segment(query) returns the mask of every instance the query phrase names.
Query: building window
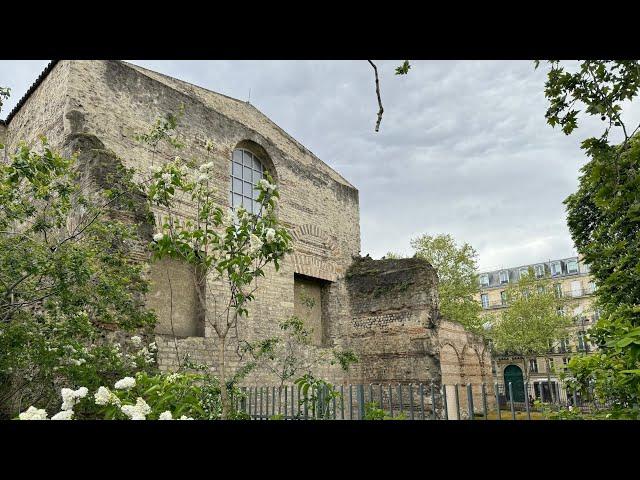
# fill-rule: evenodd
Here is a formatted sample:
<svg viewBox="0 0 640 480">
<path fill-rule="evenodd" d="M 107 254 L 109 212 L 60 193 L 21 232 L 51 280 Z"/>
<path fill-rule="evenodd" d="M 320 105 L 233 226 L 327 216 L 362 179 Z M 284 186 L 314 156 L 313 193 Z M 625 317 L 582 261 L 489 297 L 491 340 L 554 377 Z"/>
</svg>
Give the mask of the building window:
<svg viewBox="0 0 640 480">
<path fill-rule="evenodd" d="M 230 203 L 232 208 L 236 208 L 242 205 L 249 213 L 259 214 L 260 205 L 257 200 L 260 191 L 254 188 L 264 176 L 264 169 L 262 164 L 255 155 L 248 151 L 243 149 L 237 149 L 233 152 L 231 168 L 231 180 Z"/>
<path fill-rule="evenodd" d="M 568 338 L 564 338 L 560 340 L 559 354 L 560 353 L 565 353 L 570 352 L 569 340 Z"/>
<path fill-rule="evenodd" d="M 537 359 L 530 359 L 529 362 L 529 367 L 530 373 L 538 373 L 538 366 Z"/>
<path fill-rule="evenodd" d="M 529 271 L 530 270 L 526 267 L 523 267 L 519 269 L 519 278 L 521 278 L 521 279 L 527 275 L 528 275 Z"/>
<path fill-rule="evenodd" d="M 554 287 L 555 294 L 557 298 L 561 298 L 562 296 L 562 286 L 560 283 L 556 283 L 555 282 Z"/>
<path fill-rule="evenodd" d="M 501 285 L 502 284 L 508 283 L 509 280 L 508 271 L 504 270 L 505 271 L 501 271 L 499 275 Z"/>
<path fill-rule="evenodd" d="M 489 306 L 489 301 L 488 294 L 481 294 L 481 300 L 483 308 L 488 308 Z"/>
<path fill-rule="evenodd" d="M 487 274 L 483 274 L 481 275 L 480 276 L 480 285 L 484 287 L 489 286 L 489 275 Z"/>
<path fill-rule="evenodd" d="M 594 282 L 592 281 L 587 284 L 587 294 L 593 294 L 596 290 L 596 286 Z"/>
<path fill-rule="evenodd" d="M 571 274 L 574 273 L 578 273 L 578 264 L 577 260 L 569 260 L 567 263 L 567 273 Z"/>
<path fill-rule="evenodd" d="M 537 293 L 541 295 L 545 293 L 545 289 L 544 285 L 537 285 Z"/>
<path fill-rule="evenodd" d="M 551 262 L 551 275 L 553 276 L 557 276 L 562 274 L 561 261 Z"/>
<path fill-rule="evenodd" d="M 582 286 L 580 280 L 571 282 L 571 293 L 572 297 L 578 297 L 582 296 L 583 292 L 582 291 Z"/>
<path fill-rule="evenodd" d="M 536 278 L 540 278 L 544 277 L 544 273 L 545 271 L 544 266 L 543 264 L 539 264 L 534 266 Z"/>
<path fill-rule="evenodd" d="M 578 350 L 580 351 L 584 351 L 588 350 L 586 341 L 585 336 L 585 332 L 579 332 L 577 336 L 578 344 Z"/>
<path fill-rule="evenodd" d="M 502 305 L 506 305 L 507 303 L 507 296 L 506 291 L 501 291 L 500 293 Z"/>
<path fill-rule="evenodd" d="M 563 361 L 564 370 L 567 370 L 568 366 L 569 358 L 567 357 L 563 357 L 562 361 Z"/>
</svg>

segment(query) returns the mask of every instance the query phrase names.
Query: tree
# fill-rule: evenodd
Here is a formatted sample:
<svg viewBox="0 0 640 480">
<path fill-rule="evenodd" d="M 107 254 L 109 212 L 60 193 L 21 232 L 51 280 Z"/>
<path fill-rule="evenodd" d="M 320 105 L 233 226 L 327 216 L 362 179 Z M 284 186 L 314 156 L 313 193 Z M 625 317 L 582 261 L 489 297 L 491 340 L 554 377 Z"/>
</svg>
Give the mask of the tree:
<svg viewBox="0 0 640 480">
<path fill-rule="evenodd" d="M 151 247 L 155 258 L 171 257 L 183 260 L 194 266 L 196 291 L 206 322 L 217 335 L 219 377 L 223 419 L 227 419 L 230 411 L 227 388 L 229 376 L 226 354 L 227 342 L 230 332 L 238 334 L 238 323 L 249 315 L 248 307 L 258 287 L 257 279 L 265 274 L 265 267 L 273 265 L 278 271 L 280 262 L 289 251 L 291 238 L 287 230 L 278 223 L 274 210 L 280 193 L 268 175 L 257 184 L 259 214 L 251 214 L 241 207 L 225 213 L 215 202 L 215 191 L 211 177 L 213 162 L 186 160 L 177 155 L 174 160 L 154 169 L 147 191 L 147 196 L 151 205 L 164 209 L 167 213 L 165 222 L 154 236 Z M 183 148 L 176 136 L 177 117 L 170 116 L 157 122 L 149 134 L 138 137 L 155 149 L 160 141 L 164 141 L 177 150 Z M 178 213 L 177 203 L 184 201 L 196 206 L 192 216 L 186 218 Z M 213 145 L 207 141 L 206 151 L 211 153 Z M 220 285 L 225 293 L 220 294 Z"/>
<path fill-rule="evenodd" d="M 481 324 L 480 315 L 482 308 L 474 296 L 479 290 L 477 271 L 477 253 L 467 242 L 459 246 L 451 235 L 442 235 L 432 236 L 426 234 L 411 240 L 411 246 L 415 249 L 417 257 L 425 259 L 436 269 L 439 281 L 438 287 L 440 302 L 440 311 L 443 317 L 460 323 L 469 330 L 475 333 L 483 335 L 484 331 Z"/>
<path fill-rule="evenodd" d="M 128 246 L 135 235 L 135 227 L 113 218 L 113 208 L 123 212 L 131 206 L 125 198 L 135 190 L 128 169 L 117 170 L 112 179 L 113 190 L 91 194 L 84 192 L 80 184 L 76 157 L 67 158 L 52 150 L 43 136 L 39 148 L 33 150 L 23 143 L 0 166 L 0 407 L 9 414 L 24 401 L 46 405 L 57 400 L 59 388 L 81 384 L 96 388 L 104 380 L 151 367 L 153 353 L 144 347 L 147 353 L 127 347 L 123 350 L 103 338 L 113 329 L 130 330 L 152 326 L 156 315 L 144 308 L 143 297 L 149 287 L 142 274 L 142 266 L 131 261 L 128 255 Z"/>
<path fill-rule="evenodd" d="M 494 352 L 503 355 L 515 355 L 524 357 L 523 365 L 526 381 L 529 377 L 528 360 L 539 356 L 547 358 L 553 344 L 562 339 L 567 337 L 567 330 L 573 323 L 571 317 L 563 314 L 570 306 L 555 293 L 549 278 L 536 278 L 531 267 L 529 273 L 525 275 L 516 283 L 510 283 L 506 290 L 506 299 L 508 306 L 491 324 L 489 331 L 489 335 L 493 344 Z"/>
<path fill-rule="evenodd" d="M 575 71 L 570 71 L 558 61 L 550 61 L 545 93 L 550 104 L 545 116 L 551 126 L 560 125 L 565 134 L 570 135 L 578 126 L 578 106 L 586 107 L 583 112 L 600 118 L 605 125 L 600 137 L 587 138 L 580 144 L 590 160 L 581 170 L 578 191 L 568 197 L 565 201 L 569 229 L 578 251 L 589 265 L 597 287 L 597 303 L 602 312 L 600 320 L 589 332 L 590 338 L 598 344 L 600 350 L 591 358 L 573 358 L 568 368 L 580 381 L 580 388 L 586 392 L 590 385 L 594 387 L 595 393 L 614 401 L 620 414 L 640 416 L 640 234 L 640 178 L 638 166 L 640 162 L 640 139 L 637 134 L 640 125 L 628 126 L 622 116 L 622 106 L 635 98 L 640 87 L 640 62 L 636 60 L 582 60 Z M 611 145 L 609 139 L 611 130 L 621 131 L 623 139 L 620 145 Z"/>
</svg>

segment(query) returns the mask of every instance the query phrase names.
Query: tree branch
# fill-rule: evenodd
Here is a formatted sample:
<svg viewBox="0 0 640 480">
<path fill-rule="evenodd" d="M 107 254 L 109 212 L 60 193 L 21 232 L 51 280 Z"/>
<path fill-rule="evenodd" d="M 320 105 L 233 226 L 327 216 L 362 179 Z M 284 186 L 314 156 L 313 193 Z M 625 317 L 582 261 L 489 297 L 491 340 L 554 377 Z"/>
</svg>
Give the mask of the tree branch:
<svg viewBox="0 0 640 480">
<path fill-rule="evenodd" d="M 377 115 L 377 120 L 376 124 L 375 131 L 378 132 L 384 110 L 382 105 L 379 84 L 379 80 L 377 68 L 375 64 L 371 60 L 367 60 L 372 67 L 374 71 L 376 88 L 376 92 L 379 108 Z"/>
</svg>

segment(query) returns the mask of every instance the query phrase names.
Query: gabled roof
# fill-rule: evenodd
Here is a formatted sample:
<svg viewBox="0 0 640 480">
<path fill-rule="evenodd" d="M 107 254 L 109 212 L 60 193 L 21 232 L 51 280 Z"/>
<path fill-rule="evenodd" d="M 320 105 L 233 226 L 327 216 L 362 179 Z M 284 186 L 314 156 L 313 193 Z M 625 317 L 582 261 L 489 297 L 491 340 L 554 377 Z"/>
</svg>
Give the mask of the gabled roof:
<svg viewBox="0 0 640 480">
<path fill-rule="evenodd" d="M 60 60 L 53 60 L 49 62 L 49 63 L 37 78 L 32 84 L 27 91 L 21 98 L 4 120 L 0 119 L 0 124 L 6 125 L 10 122 L 13 117 L 20 109 L 29 97 L 37 88 L 42 82 L 59 61 Z"/>
<path fill-rule="evenodd" d="M 308 155 L 314 160 L 326 166 L 341 183 L 355 189 L 353 185 L 280 127 L 252 104 L 204 88 L 124 61 L 119 61 L 123 64 L 150 78 L 184 94 L 194 96 L 211 108 L 230 118 L 243 124 L 267 137 L 269 133 L 279 135 L 292 142 L 295 146 Z M 22 107 L 26 101 L 53 69 L 60 60 L 52 60 L 34 82 L 4 120 L 0 120 L 0 124 L 8 125 L 13 117 Z"/>
</svg>

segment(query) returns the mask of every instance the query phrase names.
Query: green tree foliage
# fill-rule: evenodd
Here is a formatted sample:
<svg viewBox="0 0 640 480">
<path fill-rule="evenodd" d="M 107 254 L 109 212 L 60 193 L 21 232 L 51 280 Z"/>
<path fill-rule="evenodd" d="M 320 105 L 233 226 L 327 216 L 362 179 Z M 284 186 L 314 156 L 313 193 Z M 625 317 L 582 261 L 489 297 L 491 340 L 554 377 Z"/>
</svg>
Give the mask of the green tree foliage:
<svg viewBox="0 0 640 480">
<path fill-rule="evenodd" d="M 57 398 L 61 386 L 84 385 L 97 388 L 104 378 L 114 378 L 147 366 L 143 358 L 138 363 L 131 352 L 127 358 L 102 338 L 107 330 L 120 329 L 129 330 L 154 324 L 155 316 L 144 308 L 143 297 L 149 287 L 142 275 L 142 267 L 129 259 L 127 245 L 135 236 L 132 226 L 112 219 L 108 213 L 116 202 L 121 207 L 127 204 L 118 199 L 124 192 L 115 190 L 93 197 L 84 196 L 78 183 L 75 158 L 66 158 L 53 151 L 44 138 L 36 151 L 22 143 L 0 166 L 0 405 L 6 413 L 21 401 L 45 405 Z M 128 184 L 131 172 L 122 170 L 118 185 Z"/>
<path fill-rule="evenodd" d="M 564 315 L 562 310 L 570 308 L 568 304 L 556 295 L 550 280 L 546 278 L 537 279 L 531 267 L 528 275 L 524 275 L 518 282 L 509 284 L 506 290 L 506 299 L 509 307 L 502 311 L 501 315 L 495 319 L 489 331 L 495 352 L 504 355 L 515 355 L 522 356 L 526 359 L 548 354 L 552 345 L 562 338 L 567 337 L 567 330 L 573 323 L 571 317 Z M 529 369 L 525 360 L 525 372 Z"/>
<path fill-rule="evenodd" d="M 580 62 L 576 71 L 569 71 L 558 61 L 549 62 L 548 79 L 545 86 L 545 94 L 550 103 L 546 116 L 550 126 L 560 125 L 565 134 L 570 134 L 577 126 L 578 106 L 583 105 L 585 113 L 599 117 L 605 123 L 601 137 L 584 139 L 582 146 L 590 160 L 581 170 L 579 189 L 565 200 L 568 214 L 568 225 L 577 248 L 591 268 L 597 286 L 598 304 L 602 312 L 601 320 L 588 333 L 601 349 L 591 358 L 574 358 L 569 365 L 570 371 L 581 380 L 581 389 L 586 390 L 592 384 L 596 395 L 615 401 L 615 408 L 632 416 L 640 414 L 640 175 L 640 140 L 636 134 L 640 126 L 628 127 L 622 117 L 622 106 L 636 97 L 640 85 L 640 62 L 635 60 L 615 61 L 588 60 Z M 611 145 L 608 138 L 613 128 L 622 132 L 624 139 L 619 145 Z"/>
<path fill-rule="evenodd" d="M 482 327 L 480 315 L 482 309 L 479 303 L 473 296 L 479 292 L 479 285 L 477 273 L 477 254 L 474 248 L 466 242 L 459 246 L 451 235 L 440 235 L 434 236 L 426 234 L 411 240 L 411 245 L 415 250 L 417 257 L 425 259 L 436 269 L 439 280 L 438 286 L 440 302 L 440 311 L 443 317 L 460 323 L 470 331 L 483 335 L 485 331 Z"/>
</svg>

